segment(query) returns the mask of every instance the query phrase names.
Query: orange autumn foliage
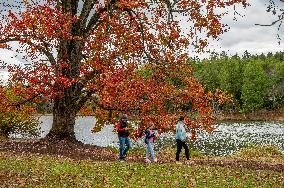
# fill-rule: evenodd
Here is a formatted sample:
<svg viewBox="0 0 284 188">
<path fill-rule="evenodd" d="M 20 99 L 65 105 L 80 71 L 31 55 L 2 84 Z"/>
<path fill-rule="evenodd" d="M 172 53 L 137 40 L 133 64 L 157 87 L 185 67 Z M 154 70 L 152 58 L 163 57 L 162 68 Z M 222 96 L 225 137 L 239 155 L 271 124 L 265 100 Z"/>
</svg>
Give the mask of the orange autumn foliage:
<svg viewBox="0 0 284 188">
<path fill-rule="evenodd" d="M 0 137 L 8 138 L 9 134 L 13 133 L 20 132 L 30 133 L 30 135 L 37 135 L 38 133 L 38 118 L 34 116 L 35 110 L 35 108 L 30 105 L 25 104 L 21 105 L 18 105 L 19 100 L 19 96 L 15 95 L 14 91 L 10 89 L 7 87 L 0 86 Z"/>
<path fill-rule="evenodd" d="M 31 99 L 40 100 L 43 95 L 45 99 L 54 100 L 54 112 L 57 118 L 52 126 L 74 126 L 74 115 L 80 111 L 86 113 L 86 108 L 82 109 L 87 101 L 92 101 L 94 112 L 98 120 L 95 130 L 99 130 L 103 123 L 117 121 L 120 113 L 128 113 L 139 125 L 137 136 L 150 122 L 154 122 L 156 127 L 162 131 L 166 131 L 173 128 L 178 116 L 190 112 L 188 123 L 195 128 L 201 128 L 209 132 L 213 130 L 212 124 L 214 120 L 213 109 L 211 104 L 214 99 L 212 93 L 206 93 L 203 88 L 192 75 L 192 69 L 186 63 L 189 56 L 188 49 L 192 46 L 201 52 L 208 44 L 209 39 L 214 39 L 228 30 L 221 21 L 222 17 L 227 14 L 219 10 L 242 3 L 245 8 L 247 4 L 245 0 L 199 0 L 195 1 L 187 0 L 170 1 L 120 0 L 84 1 L 80 11 L 79 1 L 61 0 L 46 0 L 38 1 L 34 0 L 31 4 L 27 1 L 22 1 L 22 8 L 17 11 L 8 7 L 6 11 L 2 11 L 3 19 L 0 25 L 0 42 L 1 46 L 12 41 L 18 41 L 31 60 L 30 64 L 23 67 L 19 66 L 10 66 L 9 70 L 12 75 L 11 82 L 15 86 L 21 86 L 16 89 L 16 93 L 21 93 L 23 100 Z M 59 133 L 63 135 L 69 135 L 74 133 L 73 128 L 66 128 L 67 133 Z M 57 130 L 65 130 L 63 127 L 51 129 L 52 134 L 57 134 Z M 44 55 L 47 61 L 38 60 L 39 55 Z M 61 118 L 66 118 L 66 125 L 61 123 Z M 65 116 L 70 113 L 70 117 Z"/>
</svg>

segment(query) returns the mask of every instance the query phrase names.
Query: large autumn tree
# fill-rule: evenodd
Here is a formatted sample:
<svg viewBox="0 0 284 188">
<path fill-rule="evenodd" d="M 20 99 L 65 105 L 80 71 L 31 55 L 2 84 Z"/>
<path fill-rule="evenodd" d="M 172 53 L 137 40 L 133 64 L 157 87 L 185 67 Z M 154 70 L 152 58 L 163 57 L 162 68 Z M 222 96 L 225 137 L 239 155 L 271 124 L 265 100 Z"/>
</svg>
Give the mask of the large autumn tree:
<svg viewBox="0 0 284 188">
<path fill-rule="evenodd" d="M 246 7 L 246 0 L 101 0 L 23 0 L 13 6 L 3 2 L 2 19 L 0 25 L 0 42 L 2 48 L 9 48 L 9 42 L 16 41 L 20 44 L 22 51 L 26 53 L 29 60 L 25 66 L 9 66 L 9 70 L 12 76 L 10 81 L 15 86 L 15 90 L 24 100 L 35 99 L 54 100 L 52 129 L 46 138 L 75 140 L 74 130 L 75 116 L 87 101 L 92 100 L 97 118 L 103 121 L 112 120 L 118 112 L 126 112 L 130 114 L 141 123 L 140 129 L 146 126 L 147 121 L 154 121 L 157 127 L 163 128 L 174 121 L 177 115 L 184 111 L 191 111 L 191 117 L 190 122 L 194 122 L 194 127 L 201 127 L 207 130 L 211 130 L 210 125 L 213 119 L 211 101 L 215 95 L 206 93 L 202 87 L 191 75 L 192 69 L 185 63 L 188 57 L 187 52 L 191 46 L 199 50 L 205 49 L 210 38 L 216 38 L 227 30 L 226 26 L 221 23 L 221 19 L 226 14 L 222 9 L 239 3 Z"/>
</svg>

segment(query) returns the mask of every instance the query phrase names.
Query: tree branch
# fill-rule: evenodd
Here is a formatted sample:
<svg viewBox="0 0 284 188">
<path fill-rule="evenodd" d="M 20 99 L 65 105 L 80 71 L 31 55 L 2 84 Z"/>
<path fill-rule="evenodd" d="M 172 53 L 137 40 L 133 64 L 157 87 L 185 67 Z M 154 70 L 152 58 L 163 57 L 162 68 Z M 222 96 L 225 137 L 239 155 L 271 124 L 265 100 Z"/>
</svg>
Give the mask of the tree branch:
<svg viewBox="0 0 284 188">
<path fill-rule="evenodd" d="M 190 11 L 192 8 L 187 8 L 189 9 L 178 9 L 180 10 L 176 9 L 172 9 L 171 11 L 173 12 L 182 13 Z"/>
<path fill-rule="evenodd" d="M 142 23 L 137 21 L 138 25 L 138 29 L 141 35 L 141 36 L 143 43 L 143 51 L 148 59 L 152 62 L 154 62 L 158 64 L 158 61 L 156 60 L 152 57 L 151 56 L 146 50 L 146 48 L 148 45 L 148 43 L 146 39 L 144 30 L 142 24 Z M 132 20 L 135 20 L 133 14 L 137 16 L 137 14 L 135 13 L 136 12 L 130 9 L 126 9 L 124 10 L 128 13 Z"/>
<path fill-rule="evenodd" d="M 80 28 L 80 30 L 84 28 L 85 28 L 85 26 L 87 22 L 87 20 L 94 5 L 100 1 L 96 0 L 86 0 L 83 5 L 83 7 L 80 15 L 79 18 L 78 24 Z"/>
<path fill-rule="evenodd" d="M 77 13 L 78 6 L 79 0 L 57 0 L 57 8 L 60 8 L 58 9 L 62 8 L 62 11 L 65 13 L 71 13 L 72 16 L 76 15 Z"/>
<path fill-rule="evenodd" d="M 53 66 L 56 66 L 56 61 L 54 57 L 50 51 L 48 50 L 47 43 L 43 42 L 43 46 L 37 45 L 33 43 L 30 41 L 28 41 L 27 44 L 31 46 L 33 46 L 39 50 L 41 52 L 45 54 L 49 61 Z"/>
<path fill-rule="evenodd" d="M 40 52 L 44 53 L 50 62 L 51 64 L 55 66 L 56 65 L 56 61 L 53 55 L 52 54 L 48 49 L 47 44 L 46 42 L 42 42 L 43 44 L 43 46 L 37 45 L 33 43 L 30 41 L 27 42 L 28 45 L 36 47 Z M 10 37 L 9 37 L 5 39 L 0 40 L 0 44 L 5 43 L 16 41 L 20 41 L 20 38 L 23 37 L 27 37 L 30 35 L 22 35 L 24 36 Z"/>
<path fill-rule="evenodd" d="M 103 8 L 97 9 L 99 10 L 95 13 L 94 13 L 89 22 L 85 30 L 85 34 L 86 36 L 90 35 L 90 34 L 92 31 L 94 26 L 98 27 L 97 26 L 97 22 L 98 24 L 101 14 L 102 14 L 107 11 L 111 9 L 111 5 L 112 7 L 116 2 L 116 0 L 111 0 L 108 5 L 107 5 Z"/>
<path fill-rule="evenodd" d="M 275 21 L 270 24 L 256 24 L 254 25 L 261 26 L 272 26 L 281 21 L 284 19 L 284 16 L 282 16 L 282 17 Z"/>
<path fill-rule="evenodd" d="M 37 97 L 41 95 L 41 93 L 39 93 L 35 95 L 30 98 L 27 99 L 23 101 L 19 102 L 15 104 L 10 105 L 8 106 L 13 106 L 20 107 L 20 105 L 22 105 L 26 103 L 31 101 Z"/>
<path fill-rule="evenodd" d="M 138 111 L 142 109 L 140 108 L 124 108 L 126 109 L 118 108 L 106 107 L 101 104 L 97 103 L 96 105 L 102 109 L 104 110 L 111 111 Z"/>
<path fill-rule="evenodd" d="M 0 44 L 11 42 L 15 41 L 19 41 L 20 39 L 20 37 L 26 37 L 29 35 L 24 35 L 26 36 L 11 37 L 7 37 L 6 39 L 2 39 L 0 40 Z"/>
<path fill-rule="evenodd" d="M 87 101 L 92 96 L 93 92 L 94 91 L 90 91 L 88 92 L 87 93 L 87 94 L 78 99 L 77 103 L 76 104 L 76 112 L 78 112 L 84 105 Z"/>
</svg>

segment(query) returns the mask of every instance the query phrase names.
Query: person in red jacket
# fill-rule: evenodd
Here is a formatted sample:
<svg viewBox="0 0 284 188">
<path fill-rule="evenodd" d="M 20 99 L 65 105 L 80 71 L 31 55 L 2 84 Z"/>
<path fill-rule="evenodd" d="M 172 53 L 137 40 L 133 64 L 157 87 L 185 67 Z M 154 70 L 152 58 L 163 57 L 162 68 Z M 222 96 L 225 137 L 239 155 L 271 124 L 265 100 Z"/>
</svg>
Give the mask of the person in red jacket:
<svg viewBox="0 0 284 188">
<path fill-rule="evenodd" d="M 120 145 L 119 146 L 120 153 L 119 158 L 120 161 L 125 161 L 125 157 L 127 153 L 127 152 L 131 147 L 131 142 L 129 136 L 130 134 L 127 119 L 127 117 L 124 113 L 121 118 L 119 123 L 116 125 L 116 129 L 118 134 L 119 142 Z"/>
</svg>

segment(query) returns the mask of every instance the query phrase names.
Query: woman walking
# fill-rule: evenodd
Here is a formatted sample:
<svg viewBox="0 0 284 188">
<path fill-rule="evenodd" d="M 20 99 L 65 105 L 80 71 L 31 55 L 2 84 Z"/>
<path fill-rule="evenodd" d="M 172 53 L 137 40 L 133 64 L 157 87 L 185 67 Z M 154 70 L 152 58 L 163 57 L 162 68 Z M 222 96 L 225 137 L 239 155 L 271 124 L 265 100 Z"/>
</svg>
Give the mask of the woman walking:
<svg viewBox="0 0 284 188">
<path fill-rule="evenodd" d="M 157 158 L 155 156 L 155 152 L 153 146 L 153 144 L 154 140 L 157 136 L 152 129 L 153 129 L 153 125 L 149 125 L 151 126 L 149 127 L 145 130 L 145 144 L 147 145 L 146 150 L 146 158 L 145 162 L 148 163 L 152 162 L 149 159 L 149 154 L 151 154 L 152 160 L 155 162 L 157 162 Z"/>
<path fill-rule="evenodd" d="M 177 146 L 176 159 L 176 163 L 180 164 L 179 160 L 179 156 L 182 149 L 183 147 L 185 150 L 185 155 L 188 162 L 190 158 L 189 150 L 188 146 L 186 142 L 186 125 L 184 121 L 184 117 L 182 116 L 181 116 L 176 126 L 176 140 Z"/>
</svg>

